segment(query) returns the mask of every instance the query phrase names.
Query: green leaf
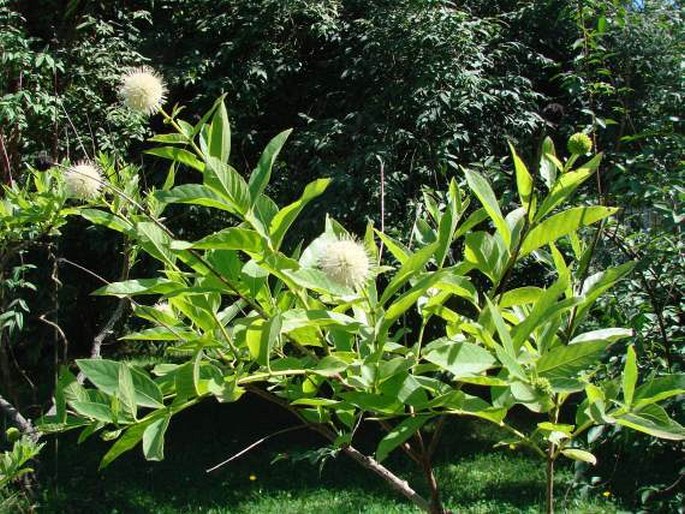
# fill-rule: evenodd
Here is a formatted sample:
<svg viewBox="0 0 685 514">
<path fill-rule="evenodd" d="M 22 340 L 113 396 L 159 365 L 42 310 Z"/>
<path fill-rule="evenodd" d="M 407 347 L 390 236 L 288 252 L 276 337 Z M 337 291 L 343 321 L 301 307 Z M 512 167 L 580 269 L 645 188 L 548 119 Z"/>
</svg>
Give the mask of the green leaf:
<svg viewBox="0 0 685 514">
<path fill-rule="evenodd" d="M 216 158 L 225 163 L 228 163 L 231 149 L 231 129 L 225 104 L 222 100 L 217 106 L 211 122 L 208 126 L 207 131 L 208 150 L 209 156 Z"/>
<path fill-rule="evenodd" d="M 398 261 L 400 265 L 404 264 L 408 258 L 410 254 L 410 250 L 401 243 L 395 240 L 386 234 L 383 233 L 376 229 L 374 231 L 388 249 L 394 258 Z"/>
<path fill-rule="evenodd" d="M 644 407 L 638 412 L 632 412 L 624 414 L 615 418 L 618 424 L 659 438 L 676 441 L 685 440 L 685 429 L 678 423 L 669 417 L 666 411 L 662 407 L 652 404 Z"/>
<path fill-rule="evenodd" d="M 438 245 L 435 253 L 435 257 L 438 268 L 442 268 L 448 252 L 453 241 L 453 237 L 457 226 L 458 220 L 455 213 L 453 212 L 452 205 L 448 205 L 448 207 L 441 216 L 438 228 Z"/>
<path fill-rule="evenodd" d="M 563 173 L 554 184 L 549 193 L 540 206 L 534 219 L 539 220 L 569 197 L 581 184 L 594 174 L 596 169 L 599 165 L 603 154 L 598 154 L 582 167 L 574 171 Z"/>
<path fill-rule="evenodd" d="M 249 180 L 249 189 L 253 206 L 261 194 L 262 194 L 270 180 L 273 166 L 282 148 L 293 129 L 289 129 L 280 133 L 269 142 L 262 154 L 256 168 L 253 171 Z"/>
<path fill-rule="evenodd" d="M 407 418 L 399 424 L 391 429 L 379 443 L 376 452 L 376 460 L 381 463 L 393 450 L 401 445 L 416 433 L 430 418 L 426 416 L 416 416 Z"/>
<path fill-rule="evenodd" d="M 591 453 L 584 450 L 577 449 L 573 448 L 562 449 L 561 453 L 567 457 L 572 459 L 578 461 L 589 463 L 593 465 L 597 465 L 597 460 L 595 456 Z"/>
<path fill-rule="evenodd" d="M 100 464 L 99 469 L 101 470 L 105 468 L 121 455 L 134 447 L 140 442 L 147 427 L 152 420 L 152 419 L 133 425 L 124 431 L 123 435 L 118 439 L 104 456 Z"/>
<path fill-rule="evenodd" d="M 437 272 L 429 274 L 418 281 L 413 287 L 403 294 L 387 307 L 384 317 L 384 324 L 388 327 L 403 314 L 409 309 L 416 304 L 417 300 L 421 297 L 446 274 L 442 270 Z"/>
<path fill-rule="evenodd" d="M 522 257 L 541 247 L 553 242 L 564 236 L 574 233 L 582 227 L 587 226 L 603 219 L 615 213 L 619 209 L 600 206 L 592 207 L 578 207 L 566 210 L 550 217 L 534 227 L 525 238 L 520 250 L 520 256 Z"/>
<path fill-rule="evenodd" d="M 117 392 L 119 384 L 119 368 L 124 363 L 103 359 L 77 359 L 76 364 L 90 382 L 101 391 L 108 395 L 113 395 Z"/>
<path fill-rule="evenodd" d="M 142 444 L 144 455 L 147 460 L 154 461 L 160 461 L 164 459 L 164 436 L 170 421 L 171 416 L 168 415 L 149 424 L 143 433 Z"/>
<path fill-rule="evenodd" d="M 154 197 L 161 202 L 165 204 L 174 203 L 189 204 L 215 208 L 233 213 L 237 212 L 233 204 L 227 202 L 217 193 L 211 188 L 198 184 L 184 184 L 173 188 L 167 191 L 162 190 L 154 192 Z"/>
<path fill-rule="evenodd" d="M 215 250 L 241 250 L 248 254 L 255 254 L 259 255 L 262 249 L 262 240 L 258 233 L 250 229 L 234 227 L 230 227 L 209 235 L 197 241 L 190 243 L 176 241 L 171 245 L 172 249 L 184 249 L 189 248 Z"/>
<path fill-rule="evenodd" d="M 611 343 L 624 338 L 630 337 L 634 334 L 631 329 L 619 328 L 606 328 L 604 329 L 587 332 L 573 338 L 569 343 L 570 345 L 598 341 L 603 341 Z"/>
<path fill-rule="evenodd" d="M 497 283 L 502 272 L 504 263 L 507 256 L 507 251 L 503 244 L 502 240 L 497 234 L 493 236 L 486 232 L 477 231 L 467 234 L 465 239 L 464 258 L 465 261 L 471 263 L 494 283 Z"/>
<path fill-rule="evenodd" d="M 135 279 L 119 282 L 112 283 L 96 290 L 90 294 L 105 296 L 116 296 L 122 298 L 132 296 L 149 294 L 162 295 L 172 293 L 177 290 L 187 288 L 185 284 L 175 282 L 162 277 L 147 279 Z"/>
<path fill-rule="evenodd" d="M 73 401 L 69 403 L 73 409 L 81 416 L 109 423 L 113 422 L 113 415 L 109 406 L 105 404 L 91 401 Z"/>
<path fill-rule="evenodd" d="M 499 233 L 500 233 L 506 247 L 509 247 L 511 240 L 511 234 L 500 209 L 497 199 L 488 182 L 485 178 L 476 172 L 471 170 L 465 170 L 466 179 L 470 188 L 477 197 L 492 220 Z"/>
<path fill-rule="evenodd" d="M 550 189 L 556 180 L 557 174 L 557 170 L 563 167 L 557 165 L 554 161 L 556 160 L 556 154 L 553 141 L 550 137 L 545 137 L 543 142 L 539 166 L 540 174 L 548 189 Z"/>
<path fill-rule="evenodd" d="M 170 144 L 189 144 L 189 139 L 185 134 L 173 133 L 168 133 L 166 134 L 157 134 L 147 139 L 149 140 L 147 141 L 154 142 Z"/>
<path fill-rule="evenodd" d="M 205 170 L 205 165 L 192 153 L 187 150 L 181 148 L 168 146 L 170 147 L 165 147 L 153 148 L 145 151 L 145 153 L 168 159 L 178 163 L 186 165 L 201 172 Z"/>
<path fill-rule="evenodd" d="M 455 342 L 442 338 L 433 342 L 426 347 L 423 352 L 424 359 L 452 373 L 457 379 L 463 376 L 472 376 L 477 375 L 495 366 L 496 360 L 488 351 L 472 343 L 464 342 Z"/>
<path fill-rule="evenodd" d="M 135 401 L 138 406 L 152 408 L 160 408 L 164 406 L 162 393 L 160 389 L 157 385 L 148 375 L 132 366 L 130 369 L 135 395 Z"/>
<path fill-rule="evenodd" d="M 533 191 L 533 180 L 526 166 L 519 156 L 511 143 L 508 144 L 513 158 L 515 168 L 517 187 L 522 206 L 526 212 L 529 212 Z"/>
<path fill-rule="evenodd" d="M 638 376 L 635 348 L 632 345 L 628 347 L 622 380 L 622 387 L 625 406 L 630 409 L 632 403 Z"/>
<path fill-rule="evenodd" d="M 598 358 L 606 348 L 608 344 L 603 341 L 597 341 L 580 344 L 576 344 L 567 346 L 561 346 L 554 348 L 539 359 L 536 364 L 536 368 L 539 375 L 546 378 L 563 379 L 573 378 L 580 372 L 597 363 Z"/>
<path fill-rule="evenodd" d="M 274 217 L 269 228 L 269 232 L 273 242 L 274 248 L 278 249 L 283 240 L 287 231 L 303 209 L 309 202 L 322 194 L 326 189 L 330 183 L 330 179 L 319 179 L 308 184 L 305 188 L 300 198 L 296 201 L 280 210 Z"/>
<path fill-rule="evenodd" d="M 345 296 L 353 294 L 353 289 L 332 280 L 324 273 L 321 270 L 313 268 L 301 268 L 293 271 L 289 270 L 281 270 L 283 274 L 299 286 L 323 294 L 329 294 L 337 296 Z"/>
<path fill-rule="evenodd" d="M 423 271 L 425 265 L 434 254 L 437 248 L 437 243 L 433 243 L 422 248 L 409 256 L 405 262 L 400 268 L 385 289 L 380 299 L 381 304 L 386 303 L 410 278 Z"/>
<path fill-rule="evenodd" d="M 173 266 L 175 262 L 175 256 L 170 250 L 170 246 L 171 240 L 169 235 L 159 226 L 152 222 L 140 222 L 136 224 L 136 230 L 138 237 L 138 241 L 146 253 L 164 263 Z"/>
<path fill-rule="evenodd" d="M 580 323 L 591 307 L 594 302 L 598 298 L 606 291 L 612 287 L 620 280 L 633 270 L 636 264 L 636 261 L 629 261 L 619 266 L 607 269 L 603 271 L 590 276 L 583 283 L 581 293 L 585 299 L 577 306 L 574 328 Z"/>
<path fill-rule="evenodd" d="M 499 302 L 499 307 L 504 308 L 521 305 L 532 304 L 536 303 L 545 290 L 541 288 L 533 286 L 525 286 L 519 288 L 513 289 L 505 292 L 502 296 Z"/>
<path fill-rule="evenodd" d="M 125 407 L 128 412 L 135 418 L 137 413 L 137 407 L 135 393 L 132 376 L 128 368 L 124 363 L 120 363 L 118 375 L 117 397 Z"/>
<path fill-rule="evenodd" d="M 574 305 L 576 300 L 567 300 L 559 302 L 556 301 L 563 293 L 568 286 L 568 276 L 561 276 L 557 281 L 540 295 L 529 315 L 512 330 L 514 348 L 517 352 L 523 344 L 530 336 L 533 332 L 546 322 L 552 321 L 554 316 L 558 315 L 564 311 L 569 309 Z"/>
<path fill-rule="evenodd" d="M 270 354 L 278 338 L 281 328 L 281 317 L 277 316 L 268 320 L 261 319 L 257 319 L 247 327 L 246 334 L 246 342 L 252 358 L 262 365 L 267 365 Z"/>
<path fill-rule="evenodd" d="M 238 213 L 242 215 L 246 214 L 250 206 L 250 195 L 247 184 L 243 178 L 233 167 L 218 159 L 211 156 L 207 158 L 207 165 L 204 174 L 204 184 L 215 191 Z"/>
<path fill-rule="evenodd" d="M 115 214 L 96 209 L 82 209 L 78 212 L 82 217 L 94 224 L 100 225 L 124 234 L 130 234 L 134 227 L 129 221 Z"/>
<path fill-rule="evenodd" d="M 635 391 L 634 396 L 635 410 L 647 405 L 658 402 L 671 397 L 685 394 L 685 374 L 675 374 L 657 377 L 647 381 Z"/>
</svg>

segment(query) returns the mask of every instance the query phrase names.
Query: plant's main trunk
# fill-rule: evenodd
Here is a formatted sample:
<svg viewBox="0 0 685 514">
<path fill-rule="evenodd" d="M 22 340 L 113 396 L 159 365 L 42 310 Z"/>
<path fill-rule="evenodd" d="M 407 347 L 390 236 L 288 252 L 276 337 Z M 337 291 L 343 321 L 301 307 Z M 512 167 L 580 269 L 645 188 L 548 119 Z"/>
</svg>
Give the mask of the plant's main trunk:
<svg viewBox="0 0 685 514">
<path fill-rule="evenodd" d="M 424 455 L 422 462 L 423 470 L 431 492 L 430 507 L 430 514 L 447 514 L 441 503 L 439 487 L 434 473 L 428 456 Z"/>
<path fill-rule="evenodd" d="M 418 493 L 404 480 L 399 477 L 372 457 L 365 455 L 350 445 L 340 448 L 342 452 L 347 455 L 367 469 L 375 473 L 390 485 L 390 487 L 408 499 L 415 505 L 422 510 L 430 514 L 443 514 L 444 510 L 434 511 L 431 503 Z M 326 439 L 333 442 L 337 439 L 336 434 L 323 425 L 314 424 L 308 421 L 304 418 L 284 400 L 274 395 L 255 386 L 246 385 L 246 389 L 256 395 L 286 409 L 299 419 L 302 423 L 318 433 Z"/>
<path fill-rule="evenodd" d="M 545 496 L 546 506 L 546 514 L 554 514 L 554 460 L 553 456 L 554 450 L 554 446 L 553 444 L 549 447 L 546 466 L 546 492 Z"/>
</svg>

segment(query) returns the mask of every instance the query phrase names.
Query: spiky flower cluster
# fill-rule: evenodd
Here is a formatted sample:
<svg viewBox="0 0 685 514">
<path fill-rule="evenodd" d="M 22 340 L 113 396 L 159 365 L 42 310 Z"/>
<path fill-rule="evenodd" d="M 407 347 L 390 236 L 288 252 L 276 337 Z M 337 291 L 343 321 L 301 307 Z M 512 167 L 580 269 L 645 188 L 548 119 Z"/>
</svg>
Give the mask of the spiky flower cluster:
<svg viewBox="0 0 685 514">
<path fill-rule="evenodd" d="M 578 132 L 572 135 L 569 139 L 567 144 L 567 148 L 569 152 L 573 155 L 585 155 L 591 151 L 593 146 L 591 138 L 587 134 Z"/>
<path fill-rule="evenodd" d="M 327 277 L 336 283 L 350 287 L 359 287 L 369 278 L 371 269 L 370 258 L 363 245 L 350 238 L 345 238 L 332 241 L 326 246 L 319 259 L 319 267 Z"/>
<path fill-rule="evenodd" d="M 154 113 L 161 107 L 165 100 L 167 91 L 166 87 L 161 76 L 159 75 L 150 68 L 145 66 L 131 70 L 122 77 L 119 93 L 125 105 L 131 109 L 149 115 Z"/>
<path fill-rule="evenodd" d="M 88 161 L 82 161 L 72 166 L 66 170 L 64 174 L 67 196 L 74 199 L 89 200 L 95 198 L 99 195 L 103 185 L 103 178 L 97 167 L 92 163 Z"/>
</svg>

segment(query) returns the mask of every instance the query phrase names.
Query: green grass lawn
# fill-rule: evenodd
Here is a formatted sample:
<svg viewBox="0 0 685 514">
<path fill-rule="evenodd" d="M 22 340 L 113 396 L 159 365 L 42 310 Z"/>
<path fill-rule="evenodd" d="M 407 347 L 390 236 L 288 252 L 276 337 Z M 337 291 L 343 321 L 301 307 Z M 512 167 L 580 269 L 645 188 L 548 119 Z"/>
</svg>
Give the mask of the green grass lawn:
<svg viewBox="0 0 685 514">
<path fill-rule="evenodd" d="M 60 438 L 56 451 L 54 444 L 47 448 L 40 474 L 44 488 L 37 512 L 51 513 L 133 514 L 140 513 L 208 513 L 217 514 L 240 513 L 286 514 L 313 513 L 338 514 L 356 513 L 385 514 L 418 512 L 406 501 L 397 495 L 380 479 L 343 456 L 327 461 L 321 472 L 317 465 L 285 459 L 271 463 L 277 455 L 290 451 L 292 456 L 318 447 L 320 440 L 308 433 L 295 433 L 269 442 L 209 475 L 205 470 L 261 437 L 282 427 L 289 419 L 268 415 L 263 423 L 246 426 L 240 422 L 239 410 L 232 409 L 227 416 L 212 408 L 201 409 L 179 420 L 167 436 L 167 459 L 158 463 L 145 462 L 137 449 L 121 458 L 104 471 L 98 473 L 97 465 L 108 446 L 95 438 L 76 446 L 74 436 Z M 437 458 L 436 472 L 443 489 L 445 504 L 456 513 L 472 514 L 489 513 L 538 513 L 542 507 L 544 476 L 540 463 L 533 456 L 507 450 L 491 450 L 495 435 L 490 428 L 478 423 L 458 421 L 451 426 L 443 448 Z M 580 499 L 569 487 L 572 478 L 571 466 L 561 468 L 557 478 L 558 511 L 573 513 L 618 513 L 615 503 L 598 489 L 591 497 Z M 393 455 L 386 463 L 421 491 L 425 488 L 421 478 L 400 455 Z"/>
</svg>

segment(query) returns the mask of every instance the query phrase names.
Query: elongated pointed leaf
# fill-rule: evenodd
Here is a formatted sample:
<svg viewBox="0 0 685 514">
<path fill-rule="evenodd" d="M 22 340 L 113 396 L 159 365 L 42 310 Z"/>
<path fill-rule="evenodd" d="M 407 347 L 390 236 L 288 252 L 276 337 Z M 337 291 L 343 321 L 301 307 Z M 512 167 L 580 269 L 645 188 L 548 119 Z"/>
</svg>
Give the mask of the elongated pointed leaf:
<svg viewBox="0 0 685 514">
<path fill-rule="evenodd" d="M 381 463 L 395 449 L 401 445 L 414 435 L 430 418 L 426 416 L 418 416 L 414 417 L 409 417 L 393 428 L 379 443 L 376 452 L 376 460 Z"/>
<path fill-rule="evenodd" d="M 561 453 L 567 457 L 572 459 L 578 461 L 589 463 L 593 465 L 597 465 L 597 460 L 595 456 L 591 453 L 587 451 L 574 448 L 568 448 L 561 451 Z"/>
<path fill-rule="evenodd" d="M 170 147 L 165 147 L 153 148 L 145 151 L 145 153 L 168 159 L 178 163 L 186 165 L 201 172 L 204 171 L 205 167 L 204 163 L 198 159 L 195 155 L 187 150 L 177 147 Z"/>
<path fill-rule="evenodd" d="M 256 168 L 253 171 L 249 180 L 249 190 L 253 205 L 264 191 L 270 180 L 273 166 L 282 148 L 293 129 L 289 129 L 280 133 L 269 142 L 262 154 Z"/>
<path fill-rule="evenodd" d="M 669 417 L 666 411 L 661 407 L 652 403 L 643 408 L 638 412 L 632 412 L 616 417 L 616 422 L 621 425 L 640 431 L 659 438 L 677 441 L 685 440 L 685 428 Z"/>
<path fill-rule="evenodd" d="M 228 163 L 231 149 L 231 129 L 225 104 L 222 100 L 218 105 L 213 115 L 211 123 L 208 127 L 208 149 L 209 155 L 218 159 L 225 163 Z"/>
<path fill-rule="evenodd" d="M 471 170 L 465 170 L 466 179 L 470 188 L 477 197 L 492 220 L 495 226 L 501 235 L 506 247 L 509 247 L 511 240 L 511 234 L 500 209 L 497 199 L 488 182 L 485 178 L 476 172 Z"/>
<path fill-rule="evenodd" d="M 513 146 L 509 144 L 510 149 L 514 163 L 515 169 L 517 187 L 521 205 L 527 213 L 529 210 L 533 193 L 533 180 L 526 166 L 516 152 Z"/>
<path fill-rule="evenodd" d="M 235 227 L 231 227 L 209 235 L 197 241 L 190 243 L 182 242 L 184 243 L 176 242 L 172 243 L 172 248 L 177 249 L 183 249 L 190 248 L 212 250 L 241 250 L 249 254 L 258 254 L 262 248 L 262 240 L 258 233 L 250 229 Z"/>
<path fill-rule="evenodd" d="M 184 184 L 173 188 L 167 191 L 157 191 L 153 194 L 159 201 L 165 204 L 174 203 L 191 204 L 215 208 L 233 213 L 237 212 L 233 204 L 225 201 L 222 197 L 211 188 L 198 184 Z"/>
<path fill-rule="evenodd" d="M 554 215 L 534 227 L 529 233 L 521 246 L 520 252 L 520 256 L 524 256 L 539 248 L 557 240 L 562 237 L 570 234 L 576 232 L 579 228 L 593 224 L 615 213 L 619 209 L 600 206 L 592 207 L 579 207 L 570 209 Z"/>
<path fill-rule="evenodd" d="M 423 356 L 426 360 L 453 374 L 457 379 L 462 376 L 472 376 L 477 375 L 495 366 L 496 360 L 488 351 L 483 348 L 472 343 L 464 342 L 457 342 L 441 339 L 430 344 L 424 349 Z"/>
<path fill-rule="evenodd" d="M 607 343 L 599 341 L 580 344 L 557 347 L 545 354 L 537 361 L 536 366 L 537 371 L 540 376 L 548 378 L 561 379 L 567 379 L 574 378 L 580 372 L 586 369 L 597 362 L 598 358 L 607 347 Z"/>
<path fill-rule="evenodd" d="M 602 154 L 598 154 L 582 167 L 574 171 L 567 172 L 561 175 L 556 181 L 547 196 L 539 207 L 536 217 L 537 220 L 541 219 L 569 197 L 581 184 L 594 174 L 601 161 Z"/>
<path fill-rule="evenodd" d="M 160 419 L 156 420 L 147 426 L 143 433 L 142 444 L 144 455 L 147 460 L 154 461 L 160 461 L 164 459 L 164 436 L 169 424 L 170 418 L 170 414 Z"/>
<path fill-rule="evenodd" d="M 280 210 L 272 219 L 269 231 L 272 237 L 273 244 L 276 249 L 279 248 L 287 231 L 305 206 L 312 200 L 322 194 L 326 189 L 330 183 L 330 179 L 319 179 L 308 184 L 305 188 L 300 198 L 296 201 Z"/>
<path fill-rule="evenodd" d="M 629 408 L 632 405 L 635 388 L 637 382 L 638 374 L 635 350 L 632 345 L 628 347 L 622 380 L 622 387 L 625 406 Z"/>
</svg>

